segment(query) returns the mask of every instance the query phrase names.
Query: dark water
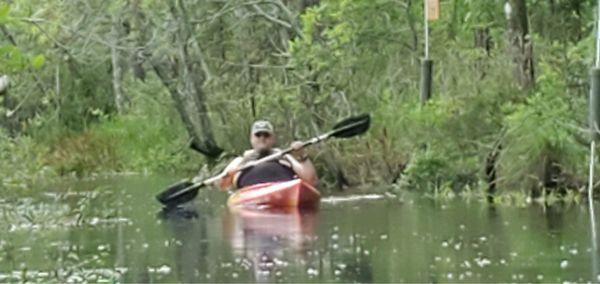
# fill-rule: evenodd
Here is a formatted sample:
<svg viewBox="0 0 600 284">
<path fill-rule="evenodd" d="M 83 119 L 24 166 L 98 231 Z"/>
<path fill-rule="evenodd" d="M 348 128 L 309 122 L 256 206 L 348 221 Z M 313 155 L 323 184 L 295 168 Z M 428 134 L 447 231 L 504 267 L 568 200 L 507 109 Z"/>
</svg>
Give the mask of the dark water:
<svg viewBox="0 0 600 284">
<path fill-rule="evenodd" d="M 202 192 L 194 204 L 183 210 L 162 215 L 153 195 L 174 180 L 157 178 L 121 178 L 112 180 L 83 182 L 50 187 L 45 194 L 35 194 L 28 198 L 0 200 L 0 282 L 23 281 L 45 282 L 49 281 L 190 282 L 503 282 L 598 282 L 597 254 L 593 254 L 588 209 L 582 205 L 531 206 L 526 208 L 503 206 L 492 207 L 480 202 L 466 202 L 459 198 L 452 201 L 438 202 L 407 195 L 400 199 L 373 195 L 355 199 L 343 197 L 325 198 L 319 211 L 252 211 L 230 212 L 224 206 L 226 194 L 212 191 Z"/>
</svg>

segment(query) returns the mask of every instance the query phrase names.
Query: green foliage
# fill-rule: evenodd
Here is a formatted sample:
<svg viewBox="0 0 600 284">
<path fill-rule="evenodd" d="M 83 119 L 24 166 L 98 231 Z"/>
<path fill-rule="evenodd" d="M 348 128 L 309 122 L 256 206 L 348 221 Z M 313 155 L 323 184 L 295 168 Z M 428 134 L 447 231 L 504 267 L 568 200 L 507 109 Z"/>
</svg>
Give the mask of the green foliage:
<svg viewBox="0 0 600 284">
<path fill-rule="evenodd" d="M 27 189 L 34 184 L 38 184 L 47 179 L 55 177 L 56 175 L 53 169 L 44 164 L 45 156 L 48 152 L 47 148 L 28 137 L 12 138 L 7 135 L 1 128 L 0 130 L 0 172 L 3 173 L 0 185 L 0 188 L 5 190 L 3 194 L 10 195 L 10 191 L 18 188 L 23 189 Z"/>
<path fill-rule="evenodd" d="M 430 150 L 419 151 L 413 156 L 410 163 L 405 172 L 406 177 L 402 180 L 410 185 L 409 186 L 428 191 L 433 191 L 438 188 L 448 181 L 448 178 L 454 174 L 450 171 L 451 165 L 445 156 Z"/>
<path fill-rule="evenodd" d="M 9 21 L 9 17 L 10 7 L 8 3 L 0 3 L 0 24 L 3 24 Z"/>
<path fill-rule="evenodd" d="M 48 163 L 62 174 L 74 173 L 78 176 L 98 172 L 107 172 L 113 170 L 117 171 L 121 168 L 118 162 L 115 147 L 115 141 L 108 138 L 99 136 L 90 132 L 87 132 L 73 137 L 66 137 L 62 139 L 54 146 L 55 148 L 49 156 Z"/>
<path fill-rule="evenodd" d="M 150 91 L 152 87 L 144 86 L 134 95 L 136 107 L 127 115 L 110 118 L 91 130 L 96 134 L 112 141 L 117 156 L 123 169 L 141 172 L 153 172 L 158 173 L 182 171 L 194 171 L 198 169 L 202 159 L 196 159 L 200 156 L 187 148 L 187 135 L 172 105 L 167 101 L 168 97 L 163 92 L 156 100 L 146 96 L 146 91 Z"/>
<path fill-rule="evenodd" d="M 582 134 L 576 132 L 576 126 L 585 109 L 585 104 L 581 101 L 570 101 L 567 96 L 567 89 L 564 77 L 559 71 L 548 65 L 542 65 L 542 75 L 538 79 L 538 86 L 537 91 L 526 99 L 525 103 L 516 105 L 509 104 L 505 107 L 510 110 L 505 122 L 507 129 L 505 140 L 506 148 L 501 156 L 502 174 L 507 177 L 506 181 L 509 186 L 516 182 L 520 186 L 535 186 L 539 183 L 543 183 L 544 176 L 548 174 L 547 163 L 559 164 L 562 170 L 568 173 L 585 172 L 586 148 L 576 138 Z"/>
<path fill-rule="evenodd" d="M 0 42 L 0 74 L 11 74 L 19 72 L 27 67 L 31 67 L 35 69 L 41 68 L 44 63 L 45 59 L 42 54 L 34 54 L 30 52 L 25 52 L 11 42 L 5 43 Z M 11 15 L 11 6 L 7 3 L 0 3 L 0 26 L 13 25 L 17 22 L 15 20 Z"/>
<path fill-rule="evenodd" d="M 480 53 L 472 50 L 457 51 L 458 47 L 450 49 L 453 56 L 439 65 L 438 72 L 446 75 L 438 77 L 433 99 L 422 107 L 417 100 L 419 90 L 415 87 L 406 92 L 412 96 L 404 100 L 387 93 L 381 96 L 381 102 L 376 112 L 379 121 L 385 122 L 389 144 L 393 145 L 392 156 L 405 157 L 394 163 L 407 165 L 400 182 L 407 187 L 431 191 L 441 187 L 457 190 L 467 186 L 475 187 L 479 180 L 484 178 L 485 161 L 502 129 L 502 112 L 498 111 L 503 103 L 518 95 L 514 87 L 505 83 L 511 74 L 507 72 L 499 72 L 507 69 L 505 55 L 493 55 L 484 59 Z M 473 78 L 478 78 L 478 84 L 473 84 Z M 482 77 L 482 71 L 488 74 Z M 486 65 L 480 63 L 485 59 Z"/>
<path fill-rule="evenodd" d="M 306 8 L 294 1 L 256 3 L 245 1 L 185 1 L 192 37 L 184 40 L 196 66 L 202 66 L 203 94 L 217 143 L 226 150 L 225 160 L 249 148 L 247 137 L 252 119 L 269 118 L 278 130 L 280 146 L 324 132 L 339 119 L 361 112 L 373 113 L 373 129 L 359 140 L 327 142 L 331 146 L 311 149 L 325 185 L 337 178 L 321 154 L 331 153 L 355 183 L 396 183 L 435 195 L 450 195 L 464 187 L 477 192 L 486 187 L 485 162 L 500 144 L 497 177 L 503 189 L 528 190 L 546 182 L 552 167 L 563 185 L 576 184 L 585 176 L 585 134 L 580 130 L 586 122 L 587 72 L 594 50 L 592 2 L 586 1 L 528 1 L 537 77 L 535 90 L 523 91 L 515 84 L 513 56 L 507 40 L 507 22 L 502 10 L 505 1 L 458 0 L 442 2 L 441 19 L 431 23 L 430 54 L 434 62 L 433 98 L 424 106 L 419 103 L 420 60 L 423 53 L 422 2 L 403 0 L 332 0 Z M 204 160 L 187 148 L 188 135 L 166 89 L 151 64 L 182 65 L 173 35 L 180 24 L 165 1 L 94 2 L 83 5 L 77 0 L 57 2 L 18 0 L 0 6 L 0 22 L 16 41 L 0 38 L 0 75 L 8 74 L 15 83 L 7 94 L 0 96 L 0 124 L 6 132 L 0 164 L 7 168 L 15 158 L 26 160 L 13 180 L 34 180 L 38 169 L 45 168 L 64 174 L 88 175 L 100 172 L 194 172 Z M 131 109 L 116 113 L 112 55 L 115 49 L 121 56 L 123 94 L 131 101 Z M 133 78 L 141 70 L 145 72 L 144 82 Z M 39 154 L 24 153 L 19 147 Z M 175 89 L 186 88 L 180 81 Z"/>
<path fill-rule="evenodd" d="M 13 72 L 22 70 L 26 65 L 26 61 L 23 54 L 21 50 L 14 46 L 10 45 L 6 45 L 4 46 L 0 46 L 0 59 L 2 64 L 0 68 L 0 72 Z"/>
<path fill-rule="evenodd" d="M 184 171 L 191 172 L 197 170 L 201 160 L 195 159 L 187 148 L 187 136 L 165 92 L 156 93 L 156 86 L 132 83 L 128 90 L 135 102 L 134 106 L 127 115 L 111 116 L 99 113 L 101 122 L 91 127 L 83 134 L 78 133 L 54 143 L 52 153 L 48 162 L 62 173 L 75 173 L 80 176 L 101 172 L 113 172 L 126 171 L 163 173 L 168 172 Z M 154 92 L 153 96 L 147 95 Z"/>
<path fill-rule="evenodd" d="M 39 69 L 43 66 L 45 61 L 45 57 L 42 55 L 38 55 L 31 58 L 31 66 L 35 69 Z"/>
</svg>

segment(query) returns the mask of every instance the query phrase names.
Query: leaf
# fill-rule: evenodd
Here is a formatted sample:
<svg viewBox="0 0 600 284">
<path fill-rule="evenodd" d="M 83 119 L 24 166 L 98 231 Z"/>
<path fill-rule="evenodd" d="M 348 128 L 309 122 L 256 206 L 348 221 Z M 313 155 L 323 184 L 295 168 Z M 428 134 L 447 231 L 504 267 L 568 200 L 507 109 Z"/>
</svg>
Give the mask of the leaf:
<svg viewBox="0 0 600 284">
<path fill-rule="evenodd" d="M 8 21 L 8 15 L 10 11 L 10 6 L 7 4 L 0 4 L 0 23 L 3 23 Z"/>
<path fill-rule="evenodd" d="M 31 64 L 34 69 L 38 69 L 42 67 L 45 62 L 45 58 L 44 55 L 40 54 L 38 55 L 37 55 L 31 59 Z"/>
</svg>

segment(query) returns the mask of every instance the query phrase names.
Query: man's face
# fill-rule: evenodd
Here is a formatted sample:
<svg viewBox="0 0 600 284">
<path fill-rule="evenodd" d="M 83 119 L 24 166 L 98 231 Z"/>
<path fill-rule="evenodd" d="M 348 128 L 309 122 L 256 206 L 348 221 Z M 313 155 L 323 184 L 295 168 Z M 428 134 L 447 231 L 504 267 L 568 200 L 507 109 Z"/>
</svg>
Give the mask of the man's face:
<svg viewBox="0 0 600 284">
<path fill-rule="evenodd" d="M 276 138 L 273 134 L 266 132 L 258 132 L 252 135 L 251 134 L 250 140 L 252 147 L 254 150 L 260 153 L 268 153 L 274 146 L 276 142 Z"/>
</svg>

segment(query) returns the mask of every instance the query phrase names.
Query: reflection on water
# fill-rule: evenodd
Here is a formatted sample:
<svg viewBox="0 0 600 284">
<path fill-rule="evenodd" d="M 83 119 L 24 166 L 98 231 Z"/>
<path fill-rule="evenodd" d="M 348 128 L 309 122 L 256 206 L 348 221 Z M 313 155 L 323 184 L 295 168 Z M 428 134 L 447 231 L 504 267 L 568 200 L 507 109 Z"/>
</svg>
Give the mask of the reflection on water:
<svg viewBox="0 0 600 284">
<path fill-rule="evenodd" d="M 184 282 L 442 282 L 454 281 L 475 282 L 598 282 L 597 252 L 590 225 L 590 211 L 579 205 L 558 204 L 550 207 L 536 206 L 525 208 L 498 206 L 460 200 L 437 202 L 416 196 L 406 196 L 403 202 L 388 198 L 333 197 L 322 203 L 319 211 L 279 210 L 243 210 L 229 211 L 224 205 L 227 196 L 222 192 L 202 191 L 194 203 L 169 211 L 161 211 L 149 191 L 170 183 L 173 179 L 128 179 L 97 181 L 69 185 L 81 191 L 62 194 L 58 185 L 55 194 L 47 194 L 21 201 L 0 201 L 0 227 L 6 230 L 0 237 L 0 282 L 32 281 L 37 282 L 59 281 Z"/>
<path fill-rule="evenodd" d="M 307 253 L 315 239 L 315 227 L 318 213 L 316 209 L 300 210 L 296 208 L 280 209 L 262 209 L 238 208 L 233 210 L 228 210 L 223 214 L 224 232 L 224 237 L 229 243 L 236 257 L 249 260 L 246 265 L 251 266 L 256 282 L 267 282 L 274 281 L 275 277 L 282 276 L 278 266 L 288 265 L 288 262 L 299 263 L 306 260 Z M 285 251 L 291 251 L 290 257 L 286 257 Z"/>
<path fill-rule="evenodd" d="M 590 245 L 592 257 L 591 265 L 591 269 L 592 273 L 591 278 L 592 279 L 596 278 L 600 283 L 600 277 L 598 263 L 597 235 L 596 226 L 594 204 L 592 194 L 594 189 L 589 189 L 588 196 L 589 196 L 588 203 L 588 207 L 590 219 L 590 241 L 591 245 Z M 593 180 L 592 176 L 589 178 Z"/>
<path fill-rule="evenodd" d="M 289 262 L 302 262 L 305 258 L 307 250 L 315 239 L 315 229 L 317 210 L 300 210 L 295 208 L 285 209 L 246 209 L 240 208 L 232 211 L 224 209 L 221 216 L 223 239 L 229 244 L 235 263 L 240 265 L 244 270 L 251 271 L 251 280 L 259 282 L 272 282 L 276 276 L 281 276 L 278 266 L 287 266 Z M 175 241 L 176 245 L 174 252 L 175 272 L 179 281 L 188 282 L 198 282 L 206 275 L 201 268 L 209 266 L 207 258 L 209 249 L 207 218 L 193 207 L 162 210 L 158 216 L 165 220 L 165 225 Z M 239 272 L 234 272 L 230 275 L 238 278 Z M 229 263 L 223 263 L 223 267 L 233 266 Z M 288 250 L 291 254 L 287 255 Z"/>
</svg>

